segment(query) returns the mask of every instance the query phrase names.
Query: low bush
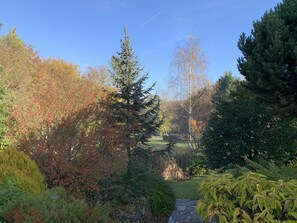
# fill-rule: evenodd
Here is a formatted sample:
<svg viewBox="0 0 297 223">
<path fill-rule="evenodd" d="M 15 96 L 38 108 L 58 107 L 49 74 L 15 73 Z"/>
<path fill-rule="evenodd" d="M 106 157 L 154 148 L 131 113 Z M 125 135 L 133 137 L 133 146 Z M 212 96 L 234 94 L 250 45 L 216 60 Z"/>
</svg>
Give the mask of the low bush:
<svg viewBox="0 0 297 223">
<path fill-rule="evenodd" d="M 141 174 L 131 177 L 125 175 L 121 176 L 117 176 L 112 179 L 102 181 L 101 186 L 102 184 L 101 192 L 102 190 L 104 201 L 110 201 L 115 199 L 119 201 L 123 204 L 127 204 L 132 203 L 136 199 L 143 196 L 147 199 L 150 205 L 153 214 L 166 214 L 174 209 L 175 201 L 174 193 L 172 189 L 166 181 L 162 177 L 157 174 L 152 172 Z"/>
<path fill-rule="evenodd" d="M 7 204 L 21 196 L 23 192 L 21 190 L 12 180 L 7 180 L 6 182 L 2 183 L 0 183 L 0 219 L 0 223 L 4 222 L 3 218 L 1 218 L 1 214 L 4 211 Z"/>
<path fill-rule="evenodd" d="M 238 177 L 234 177 L 232 174 L 216 175 L 212 175 L 201 181 L 199 188 L 199 192 L 203 199 L 198 201 L 197 210 L 204 220 L 208 220 L 210 221 L 214 218 L 218 218 L 220 223 L 235 223 L 239 222 L 248 223 L 260 223 L 269 222 L 274 223 L 281 222 L 292 223 L 297 221 L 297 180 L 293 179 L 286 182 L 282 180 L 275 181 L 267 179 L 267 177 L 261 174 L 252 172 L 248 172 Z"/>
<path fill-rule="evenodd" d="M 24 191 L 38 194 L 46 188 L 44 183 L 44 178 L 34 161 L 32 160 L 26 155 L 24 153 L 12 148 L 7 148 L 0 152 L 0 183 L 4 183 L 11 178 L 19 188 Z"/>
<path fill-rule="evenodd" d="M 85 223 L 101 222 L 105 223 L 110 222 L 109 215 L 113 207 L 108 203 L 102 206 L 98 205 L 94 207 L 90 207 L 84 200 L 79 200 L 74 198 L 66 193 L 65 189 L 61 188 L 55 188 L 46 191 L 39 195 L 35 195 L 28 193 L 22 194 L 21 196 L 7 204 L 0 214 L 6 222 L 22 223 L 23 222 L 32 222 L 36 223 L 47 222 L 63 223 L 68 222 L 87 222 Z"/>
<path fill-rule="evenodd" d="M 170 212 L 174 209 L 175 203 L 175 198 L 174 193 L 172 189 L 164 179 L 160 176 L 154 173 L 147 173 L 149 174 L 144 174 L 137 177 L 137 181 L 142 183 L 138 185 L 144 190 L 144 196 L 146 197 L 150 204 L 151 208 L 153 214 L 166 214 Z"/>
<path fill-rule="evenodd" d="M 282 164 L 279 166 L 272 162 L 269 162 L 265 160 L 261 159 L 256 162 L 250 160 L 246 160 L 247 163 L 246 168 L 255 172 L 263 174 L 272 180 L 277 180 L 282 179 L 286 181 L 293 179 L 297 179 L 297 160 L 292 161 L 286 164 Z"/>
<path fill-rule="evenodd" d="M 100 188 L 97 181 L 114 172 L 118 172 L 125 171 L 126 162 L 124 153 L 117 150 L 122 142 L 121 137 L 122 132 L 114 121 L 113 113 L 108 102 L 108 98 L 97 101 L 99 103 L 94 103 L 83 109 L 64 118 L 52 127 L 47 137 L 40 137 L 39 134 L 33 133 L 18 142 L 18 147 L 32 158 L 36 163 L 46 179 L 47 186 L 50 188 L 59 186 L 63 187 L 74 196 L 79 199 L 86 199 L 90 202 L 96 202 L 99 198 Z"/>
<path fill-rule="evenodd" d="M 184 154 L 179 154 L 174 156 L 175 159 L 179 167 L 181 168 L 191 176 L 199 176 L 207 174 L 209 171 L 209 170 L 206 165 L 206 163 L 205 156 L 199 154 L 193 153 L 188 153 Z"/>
<path fill-rule="evenodd" d="M 87 149 L 81 154 L 77 155 L 79 158 L 71 159 L 65 158 L 66 155 L 61 153 L 67 153 L 59 148 L 58 151 L 61 151 L 57 154 L 54 154 L 54 149 L 47 153 L 43 154 L 39 154 L 34 158 L 40 169 L 46 178 L 46 182 L 49 188 L 58 187 L 63 187 L 74 196 L 79 199 L 85 199 L 96 204 L 96 200 L 98 200 L 99 190 L 100 189 L 98 183 L 100 177 L 102 177 L 102 159 L 96 151 L 92 149 Z M 36 157 L 40 158 L 37 162 Z"/>
</svg>

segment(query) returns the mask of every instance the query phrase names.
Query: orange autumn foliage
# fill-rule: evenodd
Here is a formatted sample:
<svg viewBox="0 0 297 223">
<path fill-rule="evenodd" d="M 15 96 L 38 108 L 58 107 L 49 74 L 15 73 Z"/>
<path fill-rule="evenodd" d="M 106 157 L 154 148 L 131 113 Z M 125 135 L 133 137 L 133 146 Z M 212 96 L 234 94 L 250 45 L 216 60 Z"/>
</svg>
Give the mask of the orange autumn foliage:
<svg viewBox="0 0 297 223">
<path fill-rule="evenodd" d="M 201 140 L 202 134 L 206 126 L 206 122 L 204 121 L 193 119 L 195 118 L 190 118 L 189 123 L 190 127 L 191 125 L 192 133 L 191 137 L 192 135 L 193 142 L 195 147 L 193 148 L 201 148 Z"/>
<path fill-rule="evenodd" d="M 108 95 L 99 102 L 92 104 L 78 112 L 62 120 L 60 124 L 53 127 L 51 133 L 44 138 L 32 138 L 23 140 L 18 147 L 31 155 L 32 159 L 36 162 L 39 168 L 46 178 L 46 182 L 49 187 L 58 186 L 62 186 L 75 195 L 80 198 L 86 198 L 91 200 L 99 196 L 99 189 L 98 181 L 103 178 L 109 176 L 111 173 L 125 171 L 126 166 L 125 155 L 120 149 L 124 136 L 124 131 L 116 124 L 113 112 L 108 101 Z"/>
<path fill-rule="evenodd" d="M 32 81 L 31 88 L 27 93 L 30 100 L 27 101 L 25 105 L 15 107 L 12 114 L 16 122 L 15 135 L 17 139 L 25 136 L 30 132 L 38 133 L 41 137 L 47 135 L 51 128 L 65 117 L 82 109 L 95 102 L 101 93 L 97 85 L 84 78 L 80 77 L 76 66 L 61 60 L 48 59 L 41 61 L 38 65 L 36 75 Z"/>
<path fill-rule="evenodd" d="M 84 77 L 76 65 L 60 59 L 41 59 L 35 51 L 18 37 L 14 31 L 5 36 L 0 38 L 0 63 L 4 68 L 2 79 L 6 94 L 6 98 L 12 122 L 7 134 L 10 140 L 19 150 L 23 151 L 35 161 L 41 171 L 45 176 L 48 186 L 63 186 L 78 197 L 84 197 L 91 199 L 99 195 L 98 180 L 114 172 L 126 171 L 126 154 L 121 151 L 120 146 L 125 144 L 125 140 L 123 127 L 116 124 L 108 92 L 113 90 L 108 84 L 109 80 L 105 68 L 96 69 L 89 69 Z"/>
</svg>

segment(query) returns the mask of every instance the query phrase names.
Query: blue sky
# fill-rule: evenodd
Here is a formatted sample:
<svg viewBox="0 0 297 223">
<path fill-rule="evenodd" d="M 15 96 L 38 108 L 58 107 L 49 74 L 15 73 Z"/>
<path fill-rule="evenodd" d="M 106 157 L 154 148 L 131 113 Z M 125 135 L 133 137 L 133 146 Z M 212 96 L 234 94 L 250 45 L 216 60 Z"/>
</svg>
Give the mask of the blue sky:
<svg viewBox="0 0 297 223">
<path fill-rule="evenodd" d="M 4 25 L 1 34 L 5 33 L 11 28 L 16 28 L 19 35 L 25 42 L 32 45 L 39 53 L 41 57 L 48 57 L 61 58 L 79 65 L 83 72 L 87 66 L 109 65 L 110 57 L 120 49 L 120 39 L 123 35 L 123 27 L 126 26 L 130 35 L 133 47 L 141 64 L 149 74 L 149 84 L 157 81 L 159 86 L 164 86 L 168 75 L 173 52 L 175 47 L 182 44 L 186 37 L 190 35 L 199 37 L 202 50 L 208 61 L 207 76 L 214 83 L 224 71 L 229 70 L 239 77 L 236 64 L 236 60 L 241 54 L 237 47 L 237 42 L 241 33 L 245 32 L 249 34 L 252 28 L 252 22 L 261 18 L 265 11 L 277 5 L 281 0 L 70 0 L 9 0 L 1 2 L 0 22 Z"/>
</svg>

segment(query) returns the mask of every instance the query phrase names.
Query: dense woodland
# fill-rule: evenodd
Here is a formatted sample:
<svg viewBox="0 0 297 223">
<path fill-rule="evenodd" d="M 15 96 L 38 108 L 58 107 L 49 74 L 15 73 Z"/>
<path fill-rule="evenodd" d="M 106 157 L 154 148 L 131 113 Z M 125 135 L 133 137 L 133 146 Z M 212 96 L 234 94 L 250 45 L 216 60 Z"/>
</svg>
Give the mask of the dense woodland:
<svg viewBox="0 0 297 223">
<path fill-rule="evenodd" d="M 59 58 L 41 58 L 35 49 L 20 38 L 14 29 L 0 36 L 0 222 L 133 222 L 126 214 L 137 208 L 139 203 L 145 203 L 148 214 L 144 222 L 167 222 L 168 216 L 174 207 L 175 196 L 173 188 L 163 178 L 161 165 L 171 160 L 178 166 L 178 171 L 182 171 L 186 179 L 196 176 L 203 176 L 197 186 L 199 197 L 197 212 L 207 221 L 256 223 L 269 222 L 297 222 L 297 31 L 297 0 L 284 0 L 282 3 L 264 14 L 260 21 L 254 22 L 251 35 L 241 34 L 238 43 L 242 55 L 237 62 L 242 78 L 235 77 L 227 70 L 216 83 L 210 83 L 205 72 L 207 62 L 197 39 L 193 37 L 188 38 L 184 45 L 176 47 L 170 67 L 169 81 L 165 95 L 154 95 L 154 86 L 146 86 L 147 76 L 134 53 L 126 27 L 118 52 L 111 56 L 110 66 L 90 67 L 82 73 L 77 65 Z M 164 143 L 162 147 L 155 146 L 150 139 L 157 136 L 162 137 Z M 184 145 L 182 151 L 177 150 L 180 143 Z"/>
</svg>

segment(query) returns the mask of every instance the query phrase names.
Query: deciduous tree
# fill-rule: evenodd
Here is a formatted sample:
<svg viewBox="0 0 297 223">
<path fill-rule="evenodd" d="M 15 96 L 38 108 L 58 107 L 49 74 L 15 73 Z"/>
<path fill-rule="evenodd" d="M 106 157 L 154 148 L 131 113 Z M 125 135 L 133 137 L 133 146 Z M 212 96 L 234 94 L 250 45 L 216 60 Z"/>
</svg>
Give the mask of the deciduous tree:
<svg viewBox="0 0 297 223">
<path fill-rule="evenodd" d="M 18 149 L 27 152 L 37 164 L 42 173 L 45 175 L 48 187 L 58 186 L 62 186 L 78 197 L 90 199 L 97 199 L 99 195 L 99 180 L 113 173 L 119 173 L 125 170 L 126 165 L 125 160 L 125 154 L 119 150 L 120 146 L 124 137 L 121 137 L 124 132 L 117 124 L 115 117 L 110 105 L 109 99 L 106 95 L 106 98 L 62 119 L 59 123 L 52 127 L 50 133 L 43 138 L 36 137 L 36 134 L 31 134 L 29 138 L 24 139 L 19 142 Z"/>
<path fill-rule="evenodd" d="M 187 115 L 189 141 L 189 145 L 193 148 L 192 142 L 193 136 L 192 138 L 193 132 L 192 124 L 198 120 L 194 120 L 193 111 L 196 104 L 199 101 L 197 93 L 200 89 L 201 90 L 207 86 L 208 82 L 204 73 L 206 65 L 206 61 L 203 55 L 199 43 L 195 37 L 188 38 L 185 47 L 176 47 L 172 61 L 172 71 L 170 75 L 170 90 L 173 94 L 175 99 L 179 101 L 180 105 Z M 196 100 L 194 100 L 194 96 L 196 93 Z"/>
<path fill-rule="evenodd" d="M 106 87 L 110 85 L 111 83 L 111 78 L 109 73 L 107 67 L 103 66 L 99 66 L 98 68 L 88 67 L 86 72 L 84 75 L 86 78 L 92 82 L 97 84 L 97 85 Z"/>
<path fill-rule="evenodd" d="M 27 136 L 28 133 L 33 132 L 41 137 L 46 137 L 49 133 L 52 127 L 60 122 L 64 118 L 88 106 L 96 101 L 100 94 L 99 86 L 87 79 L 80 77 L 80 74 L 76 65 L 67 62 L 60 59 L 45 59 L 40 61 L 35 66 L 36 71 L 35 75 L 31 78 L 30 88 L 23 92 L 26 96 L 26 103 L 18 104 L 13 103 L 13 111 L 12 113 L 16 123 L 14 134 L 15 139 L 19 139 Z"/>
</svg>

